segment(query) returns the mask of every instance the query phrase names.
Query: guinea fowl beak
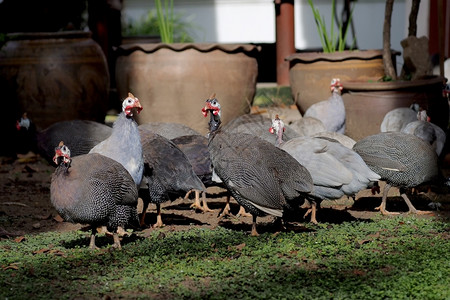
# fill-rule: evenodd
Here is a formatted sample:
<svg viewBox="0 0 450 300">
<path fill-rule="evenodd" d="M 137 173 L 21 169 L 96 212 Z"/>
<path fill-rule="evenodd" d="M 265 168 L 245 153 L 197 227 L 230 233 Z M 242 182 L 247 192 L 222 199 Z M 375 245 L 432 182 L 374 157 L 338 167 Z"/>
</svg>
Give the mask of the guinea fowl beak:
<svg viewBox="0 0 450 300">
<path fill-rule="evenodd" d="M 143 107 L 141 106 L 140 101 L 136 98 L 135 104 L 134 108 L 135 108 L 138 114 L 142 111 Z"/>
<path fill-rule="evenodd" d="M 59 149 L 56 149 L 55 152 L 55 156 L 53 157 L 53 161 L 57 166 L 58 164 L 58 158 L 62 157 L 64 163 L 69 163 L 70 161 L 70 157 L 69 157 L 65 154 Z"/>
<path fill-rule="evenodd" d="M 138 114 L 142 111 L 143 107 L 141 106 L 140 101 L 136 98 L 135 97 L 135 101 L 133 105 L 131 106 L 127 106 L 125 109 L 125 113 L 128 115 L 132 115 L 132 109 L 135 109 Z"/>
</svg>

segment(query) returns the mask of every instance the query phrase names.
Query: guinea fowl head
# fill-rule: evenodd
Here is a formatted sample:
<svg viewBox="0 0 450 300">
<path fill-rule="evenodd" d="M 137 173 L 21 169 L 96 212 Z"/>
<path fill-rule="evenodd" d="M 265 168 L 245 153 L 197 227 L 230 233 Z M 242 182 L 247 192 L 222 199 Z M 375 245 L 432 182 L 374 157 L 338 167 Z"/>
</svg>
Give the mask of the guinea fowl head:
<svg viewBox="0 0 450 300">
<path fill-rule="evenodd" d="M 430 119 L 427 114 L 427 111 L 423 109 L 420 107 L 418 111 L 417 116 L 418 120 L 429 122 L 430 122 Z"/>
<path fill-rule="evenodd" d="M 16 125 L 17 130 L 21 130 L 23 127 L 26 131 L 27 130 L 29 129 L 31 125 L 31 121 L 30 120 L 27 116 L 27 112 L 24 112 L 20 120 L 17 120 Z"/>
<path fill-rule="evenodd" d="M 276 134 L 281 131 L 285 131 L 284 124 L 284 122 L 280 119 L 278 113 L 272 121 L 272 124 L 269 130 L 270 133 L 275 134 Z"/>
<path fill-rule="evenodd" d="M 220 104 L 216 98 L 215 99 L 215 94 L 212 94 L 206 101 L 206 105 L 202 108 L 202 112 L 205 117 L 209 114 L 207 113 L 210 112 L 210 116 L 209 126 L 210 132 L 212 132 L 216 131 L 219 127 L 221 123 L 221 111 Z"/>
<path fill-rule="evenodd" d="M 338 93 L 342 91 L 343 87 L 343 85 L 341 83 L 339 78 L 334 78 L 331 80 L 331 84 L 330 86 L 331 92 L 338 92 Z"/>
<path fill-rule="evenodd" d="M 278 113 L 272 121 L 272 124 L 270 128 L 269 127 L 269 132 L 272 134 L 276 134 L 277 137 L 275 145 L 278 146 L 283 142 L 282 139 L 283 132 L 285 131 L 284 122 L 280 119 Z"/>
<path fill-rule="evenodd" d="M 122 108 L 124 112 L 127 116 L 132 117 L 133 115 L 133 109 L 136 109 L 137 113 L 139 114 L 143 108 L 142 107 L 138 98 L 133 95 L 132 93 L 128 93 L 128 97 L 124 100 L 122 104 Z"/>
<path fill-rule="evenodd" d="M 71 155 L 70 150 L 66 145 L 65 146 L 62 140 L 57 147 L 55 149 L 55 155 L 53 158 L 53 160 L 56 165 L 61 165 L 59 164 L 63 163 L 67 165 L 70 165 L 71 160 L 70 155 Z"/>
</svg>

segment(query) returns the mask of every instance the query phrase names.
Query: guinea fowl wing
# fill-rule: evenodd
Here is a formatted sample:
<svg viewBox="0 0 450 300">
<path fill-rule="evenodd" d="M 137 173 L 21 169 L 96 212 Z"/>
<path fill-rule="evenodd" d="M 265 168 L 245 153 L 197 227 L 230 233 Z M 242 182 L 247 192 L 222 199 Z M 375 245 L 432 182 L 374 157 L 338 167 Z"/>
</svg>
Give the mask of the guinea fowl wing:
<svg viewBox="0 0 450 300">
<path fill-rule="evenodd" d="M 136 206 L 138 196 L 137 189 L 129 173 L 120 165 L 115 161 L 99 154 L 90 154 L 73 157 L 70 170 L 70 176 L 64 176 L 60 175 L 63 171 L 60 169 L 52 175 L 51 192 L 51 199 L 56 208 L 66 210 L 67 208 L 76 206 L 81 203 L 85 203 L 86 209 L 92 210 L 92 214 L 93 220 L 86 223 L 102 221 L 95 216 L 107 216 L 108 204 L 111 200 L 114 204 Z"/>
<path fill-rule="evenodd" d="M 168 191 L 179 192 L 183 191 L 186 192 L 192 189 L 204 190 L 205 188 L 194 172 L 192 166 L 184 153 L 171 141 L 151 131 L 140 128 L 139 130 L 141 135 L 145 168 L 144 172 L 147 177 L 150 173 L 155 178 L 160 181 L 163 186 L 165 186 Z"/>
<path fill-rule="evenodd" d="M 354 149 L 374 172 L 380 175 L 382 180 L 386 180 L 396 186 L 409 187 L 413 187 L 430 180 L 436 177 L 438 172 L 437 163 L 437 154 L 428 144 L 416 136 L 399 132 L 387 132 L 369 136 L 359 141 L 355 144 Z"/>
<path fill-rule="evenodd" d="M 192 166 L 194 170 L 195 174 L 201 178 L 209 177 L 209 180 L 211 180 L 212 173 L 212 169 L 211 160 L 208 148 L 208 140 L 205 136 L 199 135 L 183 135 L 175 138 L 171 140 L 177 147 L 185 153 Z"/>
<path fill-rule="evenodd" d="M 282 212 L 281 207 L 287 204 L 285 199 L 291 199 L 300 196 L 301 193 L 309 193 L 313 188 L 304 177 L 310 177 L 309 172 L 300 165 L 293 159 L 289 162 L 289 155 L 282 150 L 274 147 L 269 143 L 251 135 L 247 134 L 241 134 L 236 136 L 221 132 L 210 141 L 211 145 L 210 149 L 212 161 L 217 174 L 224 182 L 228 186 L 238 194 L 244 198 L 251 199 L 252 204 L 264 211 L 267 209 L 271 210 L 275 209 L 280 211 L 275 215 L 281 216 Z M 275 151 L 284 158 L 288 157 L 287 160 L 273 158 L 278 156 L 271 151 Z M 256 146 L 259 151 L 254 151 Z M 270 153 L 270 157 L 265 155 Z"/>
<path fill-rule="evenodd" d="M 353 176 L 346 166 L 329 152 L 331 151 L 327 141 L 321 140 L 316 138 L 304 137 L 300 137 L 286 142 L 281 145 L 281 148 L 293 156 L 298 161 L 308 168 L 313 179 L 314 184 L 317 185 L 329 187 L 339 187 L 345 184 L 349 184 L 352 180 Z"/>
</svg>

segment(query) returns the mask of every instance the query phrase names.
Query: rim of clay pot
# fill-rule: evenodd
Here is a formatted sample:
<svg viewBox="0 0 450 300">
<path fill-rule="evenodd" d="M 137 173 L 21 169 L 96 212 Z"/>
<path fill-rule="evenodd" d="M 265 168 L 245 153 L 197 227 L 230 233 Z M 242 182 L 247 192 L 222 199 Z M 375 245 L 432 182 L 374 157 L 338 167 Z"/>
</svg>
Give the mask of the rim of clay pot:
<svg viewBox="0 0 450 300">
<path fill-rule="evenodd" d="M 92 36 L 92 32 L 88 31 L 83 31 L 75 30 L 73 31 L 48 32 L 20 32 L 8 33 L 7 36 L 8 40 L 17 40 L 38 39 L 44 39 L 67 38 L 89 38 Z"/>
<path fill-rule="evenodd" d="M 116 51 L 120 54 L 128 55 L 132 52 L 137 51 L 142 51 L 146 53 L 150 53 L 155 52 L 160 49 L 169 49 L 178 52 L 188 49 L 194 49 L 200 52 L 209 52 L 215 50 L 220 50 L 227 53 L 234 53 L 243 52 L 249 55 L 253 55 L 260 52 L 261 46 L 249 44 L 238 44 L 216 43 L 174 43 L 170 44 L 164 43 L 141 43 L 137 44 L 123 44 L 116 48 Z"/>
<path fill-rule="evenodd" d="M 398 90 L 405 89 L 413 87 L 420 87 L 437 84 L 445 82 L 445 78 L 441 76 L 435 75 L 437 76 L 431 76 L 427 78 L 407 81 L 403 80 L 392 81 L 382 82 L 374 80 L 372 81 L 342 81 L 343 89 L 350 91 L 371 91 L 394 90 Z"/>
<path fill-rule="evenodd" d="M 364 60 L 376 58 L 382 58 L 383 52 L 382 50 L 346 50 L 344 51 L 331 53 L 317 52 L 304 52 L 292 54 L 285 58 L 286 61 L 294 62 L 296 61 L 310 63 L 318 61 L 330 61 L 330 62 L 346 60 L 351 59 L 359 59 Z M 399 55 L 400 52 L 391 49 L 393 55 Z"/>
</svg>

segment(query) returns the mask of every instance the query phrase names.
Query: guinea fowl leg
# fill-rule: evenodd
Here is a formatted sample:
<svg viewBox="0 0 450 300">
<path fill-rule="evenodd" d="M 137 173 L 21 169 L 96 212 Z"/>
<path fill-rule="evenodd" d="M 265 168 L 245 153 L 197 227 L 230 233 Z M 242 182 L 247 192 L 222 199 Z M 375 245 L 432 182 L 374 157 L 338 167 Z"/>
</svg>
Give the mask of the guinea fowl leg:
<svg viewBox="0 0 450 300">
<path fill-rule="evenodd" d="M 318 224 L 318 222 L 316 218 L 317 204 L 315 201 L 312 201 L 310 204 L 310 208 L 308 208 L 308 209 L 304 215 L 304 218 L 310 214 L 311 212 L 311 215 L 310 222 L 314 224 Z"/>
<path fill-rule="evenodd" d="M 226 216 L 232 216 L 232 215 L 230 211 L 230 201 L 231 197 L 228 193 L 226 201 L 226 205 L 225 206 L 221 212 L 220 211 L 218 216 L 220 220 L 221 219 Z"/>
<path fill-rule="evenodd" d="M 95 245 L 95 238 L 97 230 L 97 228 L 92 228 L 91 233 L 89 247 L 89 249 L 94 250 L 99 248 Z"/>
<path fill-rule="evenodd" d="M 204 212 L 213 212 L 213 210 L 208 207 L 206 197 L 206 192 L 202 192 L 202 203 L 203 207 L 202 207 Z"/>
<path fill-rule="evenodd" d="M 431 214 L 434 212 L 429 211 L 425 211 L 417 210 L 413 205 L 405 193 L 402 193 L 401 196 L 407 205 L 409 209 L 408 213 L 421 214 Z"/>
<path fill-rule="evenodd" d="M 204 211 L 203 210 L 203 208 L 201 206 L 199 199 L 199 191 L 195 190 L 191 190 L 187 192 L 184 198 L 186 200 L 193 191 L 195 192 L 195 198 L 194 203 L 190 205 L 190 208 L 193 208 Z"/>
<path fill-rule="evenodd" d="M 198 209 L 204 212 L 210 212 L 214 211 L 210 209 L 207 204 L 206 199 L 206 193 L 204 192 L 202 192 L 202 205 L 200 202 L 200 191 L 196 190 L 195 191 L 195 198 L 194 203 L 189 207 L 193 208 Z M 186 194 L 185 199 L 189 196 L 188 195 L 193 191 L 191 190 Z"/>
<path fill-rule="evenodd" d="M 149 204 L 149 202 L 144 200 L 143 198 L 143 207 L 140 219 L 140 225 L 141 227 L 145 227 L 146 226 L 145 221 L 146 214 Z"/>
<path fill-rule="evenodd" d="M 382 202 L 380 206 L 375 208 L 375 209 L 380 211 L 383 215 L 389 215 L 400 214 L 397 212 L 390 212 L 386 210 L 386 203 L 388 192 L 392 186 L 387 183 L 386 183 L 383 191 Z"/>
<path fill-rule="evenodd" d="M 113 234 L 114 245 L 113 243 L 112 247 L 115 248 L 116 248 L 120 250 L 122 249 L 121 246 L 119 235 L 119 230 L 120 228 L 123 232 L 124 231 L 123 228 L 119 227 L 118 226 L 117 232 Z"/>
<path fill-rule="evenodd" d="M 157 219 L 156 223 L 153 226 L 153 228 L 159 228 L 164 226 L 163 221 L 162 223 L 161 210 L 161 205 L 160 203 L 156 203 L 157 213 Z"/>
<path fill-rule="evenodd" d="M 252 215 L 253 219 L 252 225 L 251 236 L 259 236 L 259 233 L 257 232 L 256 225 L 256 221 L 257 217 L 256 215 Z"/>
</svg>

